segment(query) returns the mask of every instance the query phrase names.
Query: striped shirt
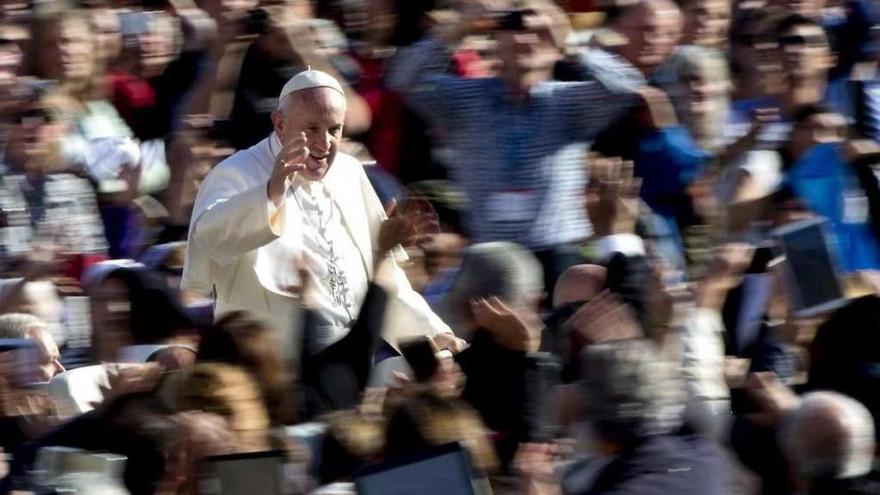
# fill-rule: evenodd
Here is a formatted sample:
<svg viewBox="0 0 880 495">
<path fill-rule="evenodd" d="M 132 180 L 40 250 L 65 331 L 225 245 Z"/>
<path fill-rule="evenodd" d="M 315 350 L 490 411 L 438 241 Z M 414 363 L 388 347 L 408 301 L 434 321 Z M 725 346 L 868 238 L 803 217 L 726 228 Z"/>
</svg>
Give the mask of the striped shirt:
<svg viewBox="0 0 880 495">
<path fill-rule="evenodd" d="M 64 251 L 77 254 L 105 254 L 107 250 L 106 240 L 94 190 L 89 181 L 69 173 L 56 173 L 41 175 L 38 180 L 31 181 L 22 173 L 0 166 L 0 214 L 4 218 L 0 227 L 0 273 L 5 273 L 11 264 L 30 253 L 34 247 L 34 242 L 50 240 Z"/>
<path fill-rule="evenodd" d="M 630 84 L 617 81 L 564 82 L 546 81 L 533 87 L 525 104 L 515 104 L 507 95 L 507 89 L 499 78 L 464 79 L 447 74 L 451 55 L 446 46 L 430 37 L 402 52 L 390 69 L 388 84 L 402 94 L 409 105 L 433 125 L 443 130 L 452 153 L 449 173 L 469 197 L 469 208 L 464 225 L 473 242 L 512 241 L 536 250 L 586 239 L 591 233 L 583 206 L 583 192 L 586 180 L 586 146 L 595 135 L 635 103 L 639 77 L 633 77 Z M 636 70 L 619 61 L 623 72 Z"/>
</svg>

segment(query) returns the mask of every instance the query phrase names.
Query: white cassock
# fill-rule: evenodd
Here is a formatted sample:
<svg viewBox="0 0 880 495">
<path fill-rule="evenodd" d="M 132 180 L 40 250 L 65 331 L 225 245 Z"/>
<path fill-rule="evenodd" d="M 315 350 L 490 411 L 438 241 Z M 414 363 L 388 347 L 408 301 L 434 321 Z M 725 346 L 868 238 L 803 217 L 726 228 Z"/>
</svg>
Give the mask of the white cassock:
<svg viewBox="0 0 880 495">
<path fill-rule="evenodd" d="M 304 257 L 315 275 L 313 304 L 321 317 L 318 347 L 325 347 L 345 336 L 357 315 L 373 274 L 373 256 L 381 224 L 387 216 L 360 163 L 349 155 L 339 153 L 322 181 L 310 182 L 299 177 L 290 189 L 282 206 L 276 209 L 267 198 L 267 185 L 281 144 L 275 133 L 247 150 L 239 151 L 215 167 L 201 185 L 193 210 L 182 284 L 182 288 L 215 294 L 215 319 L 234 310 L 246 310 L 272 324 L 279 333 L 287 358 L 296 359 L 299 351 L 300 305 L 290 288 L 300 286 L 296 268 L 297 258 Z M 432 311 L 422 297 L 412 289 L 403 271 L 395 263 L 389 280 L 383 284 L 391 295 L 383 336 L 393 346 L 402 338 L 418 335 L 433 335 L 451 331 Z"/>
</svg>

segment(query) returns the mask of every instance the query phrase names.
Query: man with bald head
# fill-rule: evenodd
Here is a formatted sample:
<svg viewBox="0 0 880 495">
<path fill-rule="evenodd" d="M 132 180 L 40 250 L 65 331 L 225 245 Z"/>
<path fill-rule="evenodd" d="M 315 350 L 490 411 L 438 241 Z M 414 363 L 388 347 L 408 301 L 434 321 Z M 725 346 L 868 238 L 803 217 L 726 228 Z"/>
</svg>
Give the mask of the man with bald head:
<svg viewBox="0 0 880 495">
<path fill-rule="evenodd" d="M 813 495 L 827 494 L 848 495 L 878 493 L 880 482 L 868 480 L 873 466 L 875 444 L 874 421 L 866 407 L 854 399 L 835 392 L 813 392 L 803 396 L 797 408 L 789 414 L 784 423 L 781 434 L 781 443 L 796 478 L 803 486 L 804 492 Z"/>
<path fill-rule="evenodd" d="M 215 167 L 202 184 L 193 212 L 182 286 L 215 295 L 215 317 L 237 310 L 247 310 L 277 327 L 288 358 L 296 358 L 298 340 L 296 328 L 302 267 L 306 267 L 310 280 L 309 302 L 317 316 L 315 352 L 340 341 L 347 335 L 357 317 L 375 270 L 399 242 L 408 242 L 427 231 L 430 220 L 419 214 L 396 214 L 390 221 L 366 177 L 362 165 L 354 158 L 338 151 L 346 113 L 345 93 L 337 80 L 324 72 L 308 70 L 295 75 L 282 89 L 277 109 L 272 115 L 273 133 L 258 144 L 237 153 Z M 394 330 L 386 327 L 385 337 L 392 345 L 403 335 L 394 332 L 400 328 L 435 336 L 442 347 L 459 345 L 446 326 L 411 288 L 402 271 L 391 261 L 387 286 L 392 304 L 397 306 Z"/>
</svg>

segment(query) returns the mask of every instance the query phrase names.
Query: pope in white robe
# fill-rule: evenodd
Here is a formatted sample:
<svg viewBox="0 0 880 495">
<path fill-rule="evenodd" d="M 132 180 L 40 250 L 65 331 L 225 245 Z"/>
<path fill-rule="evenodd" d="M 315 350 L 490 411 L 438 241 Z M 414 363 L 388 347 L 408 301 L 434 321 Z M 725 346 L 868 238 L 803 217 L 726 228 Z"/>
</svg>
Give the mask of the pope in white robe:
<svg viewBox="0 0 880 495">
<path fill-rule="evenodd" d="M 300 73 L 287 83 L 279 99 L 279 110 L 272 114 L 275 131 L 263 141 L 224 160 L 208 174 L 199 191 L 192 215 L 182 287 L 214 296 L 216 318 L 235 310 L 246 310 L 268 322 L 278 330 L 286 356 L 295 360 L 298 355 L 300 314 L 298 260 L 304 260 L 313 278 L 310 301 L 321 317 L 318 347 L 325 347 L 344 337 L 358 313 L 377 261 L 374 256 L 386 214 L 359 161 L 337 150 L 345 114 L 345 98 L 337 81 L 327 74 L 312 70 Z M 419 294 L 414 291 L 394 259 L 383 285 L 389 292 L 391 302 L 383 333 L 384 339 L 394 346 L 400 338 L 429 334 L 441 341 L 456 342 L 449 328 L 436 316 Z"/>
</svg>

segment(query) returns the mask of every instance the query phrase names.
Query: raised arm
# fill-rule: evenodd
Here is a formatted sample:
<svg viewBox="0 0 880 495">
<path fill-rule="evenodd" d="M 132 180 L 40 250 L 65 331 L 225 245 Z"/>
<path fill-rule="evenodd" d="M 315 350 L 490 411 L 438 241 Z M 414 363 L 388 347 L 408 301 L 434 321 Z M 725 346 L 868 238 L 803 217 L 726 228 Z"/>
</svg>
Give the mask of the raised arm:
<svg viewBox="0 0 880 495">
<path fill-rule="evenodd" d="M 567 122 L 575 140 L 590 141 L 602 130 L 624 114 L 653 96 L 649 89 L 646 95 L 646 81 L 641 73 L 621 58 L 606 52 L 596 51 L 588 55 L 584 52 L 579 59 L 586 66 L 593 79 L 586 81 L 561 84 L 555 88 L 561 103 L 560 108 Z"/>
<path fill-rule="evenodd" d="M 387 78 L 388 86 L 399 93 L 410 107 L 435 126 L 451 126 L 455 119 L 455 86 L 461 81 L 457 77 L 447 74 L 451 61 L 451 51 L 446 44 L 432 36 L 425 39 L 402 51 L 396 58 L 391 66 Z"/>
<path fill-rule="evenodd" d="M 236 257 L 263 246 L 284 234 L 285 218 L 285 198 L 296 177 L 296 173 L 304 169 L 304 161 L 308 153 L 305 136 L 301 135 L 284 145 L 276 160 L 268 182 L 258 181 L 255 185 L 246 180 L 241 171 L 230 164 L 222 164 L 208 176 L 202 186 L 194 208 L 191 231 L 191 240 L 206 254 L 218 263 L 229 263 Z M 246 159 L 247 155 L 240 155 L 238 159 Z"/>
<path fill-rule="evenodd" d="M 448 22 L 435 26 L 430 35 L 408 48 L 402 50 L 393 62 L 389 70 L 386 81 L 389 87 L 402 95 L 406 103 L 427 120 L 436 126 L 448 127 L 455 124 L 456 110 L 462 106 L 464 100 L 472 90 L 472 81 L 452 76 L 448 72 L 452 62 L 452 53 L 466 36 L 485 32 L 491 28 L 492 13 L 499 11 L 498 2 L 486 0 L 469 0 L 460 7 L 464 12 L 458 22 Z"/>
</svg>

